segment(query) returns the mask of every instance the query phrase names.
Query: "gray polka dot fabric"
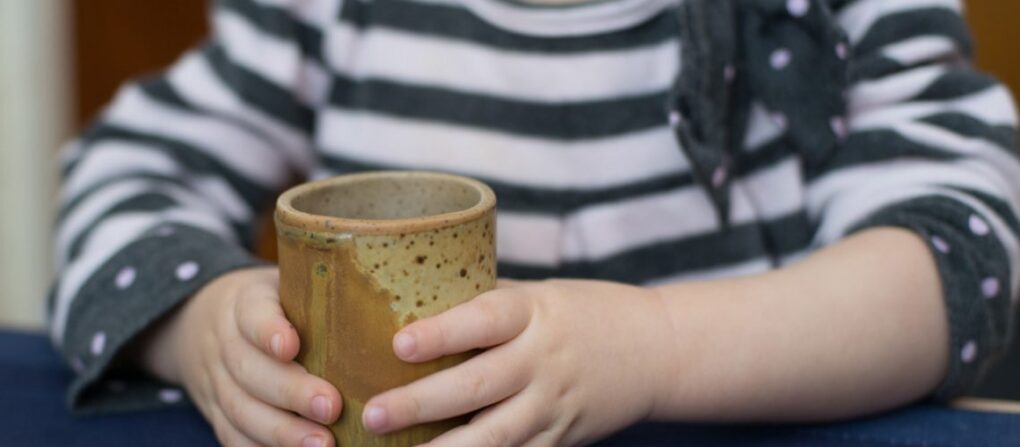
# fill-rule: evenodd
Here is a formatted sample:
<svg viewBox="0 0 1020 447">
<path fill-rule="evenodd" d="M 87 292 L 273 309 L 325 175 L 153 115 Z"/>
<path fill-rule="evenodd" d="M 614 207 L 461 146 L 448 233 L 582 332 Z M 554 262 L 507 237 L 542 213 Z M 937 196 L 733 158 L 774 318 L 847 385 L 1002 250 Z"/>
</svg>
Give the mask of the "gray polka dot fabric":
<svg viewBox="0 0 1020 447">
<path fill-rule="evenodd" d="M 806 163 L 817 166 L 825 162 L 833 150 L 848 134 L 846 95 L 849 77 L 849 43 L 826 0 L 764 0 L 744 2 L 738 5 L 726 0 L 710 2 L 690 1 L 679 6 L 680 31 L 688 45 L 682 47 L 685 68 L 677 78 L 671 97 L 669 116 L 682 147 L 693 164 L 695 174 L 712 199 L 722 220 L 728 220 L 730 179 L 740 160 L 736 159 L 747 129 L 748 110 L 751 100 L 758 100 L 768 108 L 774 121 L 785 130 L 789 141 L 801 154 Z"/>
<path fill-rule="evenodd" d="M 247 251 L 203 230 L 184 225 L 165 224 L 153 228 L 112 257 L 83 285 L 79 297 L 70 309 L 78 318 L 71 319 L 66 329 L 67 344 L 64 353 L 78 376 L 70 389 L 69 402 L 73 408 L 86 412 L 108 409 L 139 409 L 159 405 L 177 405 L 186 401 L 180 390 L 126 368 L 118 370 L 113 360 L 153 322 L 177 306 L 209 281 L 229 271 L 261 264 Z"/>
<path fill-rule="evenodd" d="M 936 394 L 941 398 L 951 398 L 966 392 L 969 385 L 979 379 L 984 370 L 991 363 L 986 360 L 1004 351 L 1010 341 L 1010 315 L 1013 304 L 1005 285 L 1010 277 L 1008 255 L 1001 244 L 992 233 L 988 223 L 971 209 L 955 201 L 935 198 L 919 198 L 882 210 L 858 226 L 857 230 L 882 226 L 893 226 L 913 230 L 928 242 L 937 264 L 950 320 L 950 367 L 947 377 Z"/>
</svg>

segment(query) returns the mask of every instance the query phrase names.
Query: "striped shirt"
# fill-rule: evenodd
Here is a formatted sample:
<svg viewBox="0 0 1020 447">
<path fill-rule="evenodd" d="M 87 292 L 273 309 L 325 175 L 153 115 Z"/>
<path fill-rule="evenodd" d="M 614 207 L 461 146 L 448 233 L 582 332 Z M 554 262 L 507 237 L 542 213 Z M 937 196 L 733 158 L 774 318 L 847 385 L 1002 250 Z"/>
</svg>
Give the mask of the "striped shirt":
<svg viewBox="0 0 1020 447">
<path fill-rule="evenodd" d="M 729 225 L 722 225 L 676 139 L 665 106 L 671 85 L 682 67 L 676 0 L 614 0 L 574 6 L 536 7 L 500 0 L 222 0 L 213 9 L 214 35 L 162 74 L 124 86 L 96 123 L 64 151 L 64 182 L 56 240 L 59 277 L 50 302 L 52 338 L 79 375 L 68 396 L 74 408 L 136 407 L 169 394 L 153 381 L 134 380 L 114 393 L 104 386 L 112 357 L 140 332 L 210 280 L 226 272 L 257 263 L 249 252 L 258 216 L 291 181 L 376 169 L 427 169 L 473 176 L 491 185 L 499 197 L 498 244 L 500 276 L 519 278 L 578 277 L 647 284 L 741 276 L 776 269 L 863 228 L 892 225 L 914 229 L 928 239 L 937 258 L 951 320 L 953 367 L 939 395 L 950 396 L 965 390 L 1006 342 L 1018 282 L 1020 167 L 1014 152 L 1016 115 L 1008 90 L 968 66 L 969 43 L 958 0 L 830 0 L 851 44 L 853 85 L 848 89 L 849 137 L 826 166 L 810 169 L 790 146 L 784 120 L 755 101 L 730 192 Z"/>
</svg>

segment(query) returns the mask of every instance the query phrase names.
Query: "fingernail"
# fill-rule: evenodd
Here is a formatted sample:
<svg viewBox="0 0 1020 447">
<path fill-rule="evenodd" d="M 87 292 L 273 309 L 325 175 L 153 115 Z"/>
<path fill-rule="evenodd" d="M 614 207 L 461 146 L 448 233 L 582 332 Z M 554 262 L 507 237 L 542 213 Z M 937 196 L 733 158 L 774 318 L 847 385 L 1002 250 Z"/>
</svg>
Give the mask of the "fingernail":
<svg viewBox="0 0 1020 447">
<path fill-rule="evenodd" d="M 412 356 L 416 349 L 416 341 L 413 336 L 405 332 L 400 332 L 395 338 L 394 344 L 396 352 L 399 356 L 404 358 Z"/>
<path fill-rule="evenodd" d="M 322 395 L 317 395 L 312 400 L 311 404 L 313 416 L 320 422 L 328 424 L 331 411 L 331 403 L 327 397 Z"/>
<path fill-rule="evenodd" d="M 370 406 L 365 409 L 363 416 L 363 424 L 371 430 L 376 431 L 383 429 L 386 423 L 387 416 L 386 412 L 383 408 L 375 406 Z"/>
<path fill-rule="evenodd" d="M 280 358 L 282 350 L 282 334 L 275 334 L 271 337 L 271 341 L 270 343 L 272 352 L 276 356 Z"/>
<path fill-rule="evenodd" d="M 316 435 L 309 435 L 304 438 L 302 442 L 302 447 L 325 447 L 326 443 L 324 439 L 320 436 Z"/>
</svg>

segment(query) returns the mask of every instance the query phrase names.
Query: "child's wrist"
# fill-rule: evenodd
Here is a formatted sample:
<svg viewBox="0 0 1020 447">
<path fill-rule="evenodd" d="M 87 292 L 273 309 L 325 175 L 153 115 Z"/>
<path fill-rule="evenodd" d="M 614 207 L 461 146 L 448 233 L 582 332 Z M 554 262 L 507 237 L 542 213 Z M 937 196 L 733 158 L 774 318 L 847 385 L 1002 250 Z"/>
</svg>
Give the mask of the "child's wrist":
<svg viewBox="0 0 1020 447">
<path fill-rule="evenodd" d="M 753 389 L 753 375 L 741 364 L 751 360 L 734 358 L 736 353 L 745 350 L 738 347 L 747 328 L 755 325 L 755 320 L 760 313 L 755 307 L 782 294 L 784 279 L 771 274 L 715 281 L 669 284 L 654 289 L 662 303 L 662 311 L 669 326 L 669 338 L 661 358 L 661 372 L 656 378 L 655 404 L 650 418 L 654 420 L 721 421 L 733 418 L 728 413 L 742 402 L 745 389 Z"/>
<path fill-rule="evenodd" d="M 174 327 L 180 324 L 176 321 L 179 317 L 180 308 L 156 322 L 135 339 L 129 343 L 121 354 L 120 360 L 125 367 L 141 371 L 168 383 L 180 384 L 179 364 L 176 354 L 177 350 L 174 341 Z"/>
</svg>

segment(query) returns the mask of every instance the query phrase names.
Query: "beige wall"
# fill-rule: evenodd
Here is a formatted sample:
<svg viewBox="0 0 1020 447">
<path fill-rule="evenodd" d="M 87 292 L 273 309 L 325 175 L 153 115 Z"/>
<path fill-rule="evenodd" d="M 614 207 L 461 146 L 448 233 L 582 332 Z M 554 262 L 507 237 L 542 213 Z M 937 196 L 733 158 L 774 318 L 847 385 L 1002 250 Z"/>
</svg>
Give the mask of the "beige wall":
<svg viewBox="0 0 1020 447">
<path fill-rule="evenodd" d="M 55 184 L 55 149 L 68 134 L 70 104 L 68 71 L 70 58 L 67 53 L 67 0 L 0 0 L 0 326 L 38 327 L 42 325 L 44 302 L 51 274 L 50 260 L 51 214 Z"/>
</svg>

